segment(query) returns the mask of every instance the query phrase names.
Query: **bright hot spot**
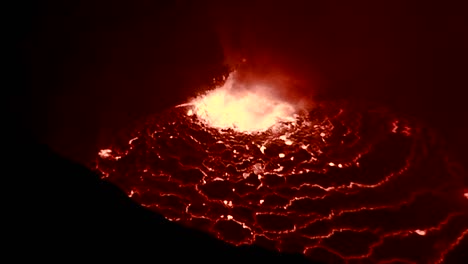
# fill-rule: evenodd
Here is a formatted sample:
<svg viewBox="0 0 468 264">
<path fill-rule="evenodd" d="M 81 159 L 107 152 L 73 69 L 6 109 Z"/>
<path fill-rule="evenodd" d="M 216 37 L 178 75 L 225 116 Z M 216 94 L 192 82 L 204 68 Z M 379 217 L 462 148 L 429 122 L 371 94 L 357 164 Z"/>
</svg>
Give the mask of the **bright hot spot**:
<svg viewBox="0 0 468 264">
<path fill-rule="evenodd" d="M 259 85 L 248 86 L 238 81 L 234 72 L 227 79 L 224 85 L 208 92 L 205 94 L 196 98 L 190 103 L 194 105 L 196 115 L 211 126 L 218 128 L 230 128 L 247 133 L 264 131 L 273 126 L 280 121 L 294 121 L 295 107 L 291 104 L 272 95 L 270 87 Z"/>
</svg>

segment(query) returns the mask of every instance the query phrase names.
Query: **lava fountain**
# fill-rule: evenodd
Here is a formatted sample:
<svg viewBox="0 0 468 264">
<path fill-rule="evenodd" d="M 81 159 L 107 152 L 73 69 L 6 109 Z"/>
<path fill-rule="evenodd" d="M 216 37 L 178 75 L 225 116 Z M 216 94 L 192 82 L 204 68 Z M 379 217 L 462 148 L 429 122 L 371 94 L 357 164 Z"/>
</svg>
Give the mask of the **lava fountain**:
<svg viewBox="0 0 468 264">
<path fill-rule="evenodd" d="M 293 121 L 296 110 L 294 106 L 289 103 L 280 100 L 268 93 L 270 89 L 268 87 L 259 85 L 252 87 L 245 87 L 236 81 L 234 72 L 227 79 L 223 86 L 209 92 L 208 93 L 193 100 L 191 104 L 194 104 L 194 114 L 209 126 L 223 129 L 226 128 L 231 128 L 241 132 L 248 133 L 264 131 L 281 121 Z"/>
<path fill-rule="evenodd" d="M 312 260 L 328 263 L 440 263 L 468 237 L 468 196 L 459 183 L 461 177 L 433 134 L 427 128 L 385 110 L 354 105 L 350 102 L 319 103 L 310 112 L 270 95 L 269 86 L 244 87 L 232 74 L 223 85 L 182 105 L 170 109 L 149 119 L 128 138 L 100 151 L 96 166 L 103 178 L 115 184 L 141 205 L 183 225 L 204 231 L 222 240 L 235 245 L 255 245 L 282 252 L 301 253 Z"/>
</svg>

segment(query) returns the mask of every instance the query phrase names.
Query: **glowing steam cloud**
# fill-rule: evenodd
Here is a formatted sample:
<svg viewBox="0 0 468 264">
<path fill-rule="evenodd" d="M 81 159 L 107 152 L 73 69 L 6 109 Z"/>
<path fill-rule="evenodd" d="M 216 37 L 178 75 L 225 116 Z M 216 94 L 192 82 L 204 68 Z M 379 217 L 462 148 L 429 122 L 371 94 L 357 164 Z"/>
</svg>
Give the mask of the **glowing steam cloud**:
<svg viewBox="0 0 468 264">
<path fill-rule="evenodd" d="M 208 92 L 204 95 L 197 97 L 190 103 L 194 105 L 194 112 L 189 112 L 189 114 L 195 114 L 201 119 L 213 127 L 220 128 L 230 128 L 247 133 L 264 131 L 273 126 L 280 121 L 294 121 L 296 110 L 294 106 L 273 96 L 269 87 L 258 85 L 251 87 L 246 87 L 238 82 L 235 77 L 235 73 L 232 73 L 227 79 L 224 85 Z"/>
</svg>

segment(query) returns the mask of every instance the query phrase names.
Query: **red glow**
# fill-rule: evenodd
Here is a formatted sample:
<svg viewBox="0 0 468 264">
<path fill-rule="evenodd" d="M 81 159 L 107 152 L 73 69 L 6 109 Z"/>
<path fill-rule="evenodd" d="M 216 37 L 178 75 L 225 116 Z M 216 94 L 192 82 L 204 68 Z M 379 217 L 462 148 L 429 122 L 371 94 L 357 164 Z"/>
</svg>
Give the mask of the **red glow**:
<svg viewBox="0 0 468 264">
<path fill-rule="evenodd" d="M 445 155 L 427 136 L 422 128 L 382 111 L 353 112 L 350 106 L 337 107 L 330 105 L 316 109 L 308 114 L 299 115 L 293 120 L 282 120 L 253 133 L 247 133 L 227 127 L 213 126 L 206 119 L 198 117 L 199 111 L 192 103 L 173 109 L 149 121 L 144 129 L 137 131 L 128 144 L 112 146 L 112 150 L 102 150 L 97 166 L 106 178 L 116 184 L 142 205 L 163 214 L 167 219 L 202 230 L 232 244 L 257 244 L 267 248 L 288 252 L 300 252 L 314 260 L 349 262 L 367 260 L 371 262 L 390 263 L 397 260 L 406 263 L 423 263 L 443 261 L 444 256 L 467 234 L 468 220 L 466 193 L 457 186 L 457 176 L 448 172 Z"/>
</svg>

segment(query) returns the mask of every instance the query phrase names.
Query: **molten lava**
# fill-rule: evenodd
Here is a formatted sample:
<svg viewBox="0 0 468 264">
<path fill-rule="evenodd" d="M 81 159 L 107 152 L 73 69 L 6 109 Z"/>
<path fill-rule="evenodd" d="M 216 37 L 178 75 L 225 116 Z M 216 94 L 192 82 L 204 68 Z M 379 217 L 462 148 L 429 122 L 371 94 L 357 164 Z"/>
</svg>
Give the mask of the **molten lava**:
<svg viewBox="0 0 468 264">
<path fill-rule="evenodd" d="M 97 167 L 105 179 L 114 183 L 140 204 L 163 215 L 168 219 L 207 232 L 220 239 L 236 245 L 253 244 L 274 250 L 289 252 L 300 252 L 312 260 L 328 263 L 439 263 L 468 236 L 468 200 L 457 173 L 436 139 L 426 128 L 383 110 L 367 109 L 343 102 L 318 105 L 313 111 L 298 113 L 293 106 L 268 95 L 266 87 L 251 89 L 237 89 L 234 78 L 229 78 L 223 86 L 195 99 L 190 103 L 173 108 L 152 118 L 128 138 L 100 152 Z"/>
<path fill-rule="evenodd" d="M 224 85 L 203 95 L 193 100 L 194 112 L 198 117 L 206 122 L 210 126 L 218 128 L 232 128 L 238 131 L 247 133 L 264 131 L 281 121 L 293 121 L 296 110 L 291 104 L 280 100 L 269 94 L 270 88 L 263 86 L 245 87 L 236 81 L 235 74 L 231 74 L 226 81 Z"/>
</svg>

